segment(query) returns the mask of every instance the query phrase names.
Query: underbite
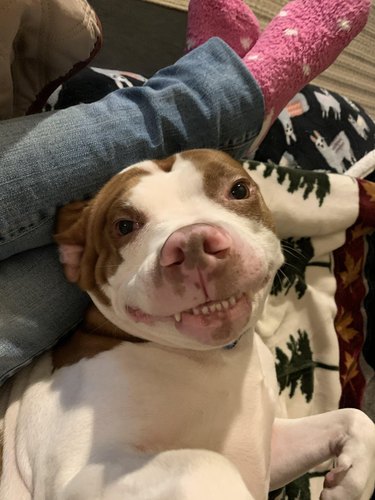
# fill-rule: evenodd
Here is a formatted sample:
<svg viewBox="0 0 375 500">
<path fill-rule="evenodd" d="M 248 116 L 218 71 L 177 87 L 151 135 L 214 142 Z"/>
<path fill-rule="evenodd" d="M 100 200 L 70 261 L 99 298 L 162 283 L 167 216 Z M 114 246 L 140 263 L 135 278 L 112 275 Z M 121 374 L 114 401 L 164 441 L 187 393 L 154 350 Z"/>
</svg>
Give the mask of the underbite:
<svg viewBox="0 0 375 500">
<path fill-rule="evenodd" d="M 223 319 L 226 317 L 226 313 L 235 307 L 241 299 L 251 301 L 251 295 L 243 292 L 239 292 L 223 300 L 212 301 L 208 301 L 199 305 L 165 316 L 154 316 L 144 312 L 140 309 L 127 306 L 126 307 L 127 312 L 137 321 L 151 322 L 157 320 L 162 321 L 169 320 L 173 320 L 177 323 L 180 323 L 182 319 L 182 315 L 187 315 L 204 318 L 208 319 L 215 316 Z"/>
</svg>

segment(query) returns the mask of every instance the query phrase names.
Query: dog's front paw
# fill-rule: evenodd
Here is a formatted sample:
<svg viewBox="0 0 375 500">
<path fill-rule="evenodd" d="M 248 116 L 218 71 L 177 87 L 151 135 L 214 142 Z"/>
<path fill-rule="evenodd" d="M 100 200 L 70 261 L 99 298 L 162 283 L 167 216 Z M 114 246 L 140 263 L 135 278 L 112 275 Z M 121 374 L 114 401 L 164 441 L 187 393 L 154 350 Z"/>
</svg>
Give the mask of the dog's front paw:
<svg viewBox="0 0 375 500">
<path fill-rule="evenodd" d="M 363 412 L 353 409 L 341 410 L 345 412 L 344 417 L 344 432 L 338 436 L 332 444 L 334 454 L 336 455 L 334 466 L 330 472 L 326 475 L 324 483 L 324 489 L 321 495 L 321 500 L 370 500 L 374 491 L 375 481 L 375 428 L 374 424 Z"/>
</svg>

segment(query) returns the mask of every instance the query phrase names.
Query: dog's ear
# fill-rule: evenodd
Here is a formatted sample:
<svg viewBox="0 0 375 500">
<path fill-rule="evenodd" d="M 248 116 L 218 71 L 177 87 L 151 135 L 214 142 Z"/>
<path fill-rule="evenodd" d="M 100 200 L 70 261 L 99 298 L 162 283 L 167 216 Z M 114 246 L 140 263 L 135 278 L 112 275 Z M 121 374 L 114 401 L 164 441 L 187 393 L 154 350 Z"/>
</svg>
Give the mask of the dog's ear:
<svg viewBox="0 0 375 500">
<path fill-rule="evenodd" d="M 80 275 L 80 263 L 84 251 L 86 239 L 86 227 L 90 209 L 90 201 L 78 201 L 65 206 L 58 211 L 56 229 L 55 240 L 59 246 L 59 252 L 60 260 L 63 265 L 65 275 L 69 282 L 78 282 Z"/>
</svg>

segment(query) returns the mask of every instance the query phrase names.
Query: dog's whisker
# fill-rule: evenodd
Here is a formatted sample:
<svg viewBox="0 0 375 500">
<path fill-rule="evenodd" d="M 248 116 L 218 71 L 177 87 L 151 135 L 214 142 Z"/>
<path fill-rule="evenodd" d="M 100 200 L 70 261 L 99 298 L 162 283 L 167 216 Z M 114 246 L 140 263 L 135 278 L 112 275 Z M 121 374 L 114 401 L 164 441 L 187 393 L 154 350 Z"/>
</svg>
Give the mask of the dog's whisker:
<svg viewBox="0 0 375 500">
<path fill-rule="evenodd" d="M 288 242 L 282 241 L 281 244 L 282 249 L 287 251 L 288 249 L 290 252 L 294 252 L 296 254 L 303 255 L 303 251 L 292 244 Z"/>
<path fill-rule="evenodd" d="M 299 260 L 304 260 L 305 258 L 304 254 L 300 251 L 293 248 L 282 248 L 284 255 L 289 255 L 294 258 L 301 259 Z"/>
<path fill-rule="evenodd" d="M 298 274 L 300 274 L 301 270 L 296 266 L 288 262 L 287 261 L 284 265 L 284 266 L 292 269 Z"/>
<path fill-rule="evenodd" d="M 289 285 L 292 285 L 292 283 L 291 281 L 284 271 L 280 268 L 277 272 L 276 277 L 279 281 L 281 285 L 282 284 L 284 279 Z M 282 278 L 279 276 L 282 275 Z"/>
</svg>

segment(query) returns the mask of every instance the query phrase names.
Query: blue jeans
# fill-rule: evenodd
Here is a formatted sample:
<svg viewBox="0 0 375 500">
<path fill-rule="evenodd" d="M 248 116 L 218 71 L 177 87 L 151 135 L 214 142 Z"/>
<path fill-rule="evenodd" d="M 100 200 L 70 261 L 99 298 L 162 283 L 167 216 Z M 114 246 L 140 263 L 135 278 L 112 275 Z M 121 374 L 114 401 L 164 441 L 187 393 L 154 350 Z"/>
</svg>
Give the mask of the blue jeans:
<svg viewBox="0 0 375 500">
<path fill-rule="evenodd" d="M 259 87 L 241 61 L 226 44 L 218 39 L 212 39 L 203 46 L 185 56 L 174 65 L 158 72 L 144 87 L 116 91 L 97 103 L 77 106 L 61 111 L 0 122 L 0 382 L 54 343 L 78 323 L 88 302 L 87 297 L 74 286 L 65 282 L 57 257 L 56 247 L 52 243 L 55 212 L 58 207 L 71 201 L 91 196 L 114 174 L 128 165 L 146 159 L 164 157 L 186 149 L 207 147 L 224 150 L 238 159 L 259 132 L 263 119 L 263 98 Z"/>
</svg>

